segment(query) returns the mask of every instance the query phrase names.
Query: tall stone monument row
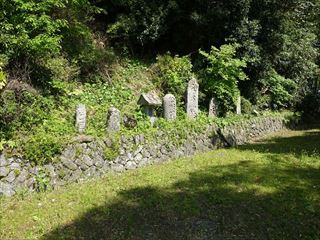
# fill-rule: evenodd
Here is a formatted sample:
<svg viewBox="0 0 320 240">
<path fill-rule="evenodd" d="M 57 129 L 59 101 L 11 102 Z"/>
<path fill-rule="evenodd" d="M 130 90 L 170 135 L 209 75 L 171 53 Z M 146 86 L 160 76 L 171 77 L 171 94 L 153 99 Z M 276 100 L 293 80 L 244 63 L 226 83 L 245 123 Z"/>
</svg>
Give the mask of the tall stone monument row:
<svg viewBox="0 0 320 240">
<path fill-rule="evenodd" d="M 199 112 L 199 85 L 196 79 L 192 78 L 188 83 L 186 98 L 186 110 L 188 118 L 192 119 L 196 118 Z M 156 118 L 154 114 L 154 108 L 162 105 L 162 102 L 158 96 L 155 93 L 151 92 L 147 94 L 142 94 L 138 102 L 143 108 L 145 113 L 149 116 L 152 122 L 153 123 Z M 163 102 L 164 112 L 163 114 L 165 119 L 169 121 L 174 121 L 177 117 L 177 104 L 175 96 L 171 94 L 164 95 Z M 115 132 L 120 131 L 121 121 L 121 114 L 119 110 L 113 107 L 111 107 L 108 112 L 107 117 L 107 131 L 111 132 Z M 86 110 L 86 106 L 83 104 L 78 104 L 76 111 L 76 128 L 79 133 L 84 133 L 86 128 L 86 119 L 87 115 Z M 218 116 L 218 103 L 215 98 L 212 98 L 209 105 L 209 117 L 214 117 Z M 241 114 L 241 99 L 239 96 L 237 103 L 237 114 Z"/>
</svg>

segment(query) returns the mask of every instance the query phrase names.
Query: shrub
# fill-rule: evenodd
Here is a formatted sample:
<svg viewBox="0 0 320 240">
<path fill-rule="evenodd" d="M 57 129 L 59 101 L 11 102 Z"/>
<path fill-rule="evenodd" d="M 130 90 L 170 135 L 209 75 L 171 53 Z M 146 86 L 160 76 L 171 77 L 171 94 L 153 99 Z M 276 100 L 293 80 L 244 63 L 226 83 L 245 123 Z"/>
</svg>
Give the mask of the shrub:
<svg viewBox="0 0 320 240">
<path fill-rule="evenodd" d="M 243 97 L 241 97 L 241 110 L 243 114 L 251 114 L 253 111 L 253 107 L 250 101 Z"/>
<path fill-rule="evenodd" d="M 75 63 L 71 63 L 66 59 L 62 57 L 54 57 L 56 58 L 51 58 L 47 60 L 44 64 L 45 68 L 49 71 L 50 79 L 51 79 L 50 83 L 52 90 L 53 93 L 61 94 L 65 94 L 71 91 L 70 87 L 71 85 L 67 83 L 70 82 L 76 79 L 79 75 L 79 68 Z"/>
<path fill-rule="evenodd" d="M 171 93 L 177 96 L 177 98 L 182 99 L 184 95 L 187 85 L 188 81 L 193 77 L 192 69 L 192 65 L 191 61 L 188 56 L 181 57 L 175 56 L 173 57 L 167 54 L 157 57 L 157 62 L 153 65 L 152 70 L 155 78 L 155 82 L 162 91 L 167 93 Z"/>
<path fill-rule="evenodd" d="M 20 80 L 31 80 L 32 83 L 43 84 L 50 80 L 50 70 L 47 76 L 43 64 L 48 59 L 66 54 L 73 57 L 81 63 L 79 59 L 81 57 L 76 58 L 71 53 L 74 48 L 77 48 L 78 52 L 87 52 L 81 49 L 93 44 L 93 38 L 91 38 L 91 31 L 86 23 L 92 20 L 92 15 L 101 11 L 92 5 L 89 0 L 72 0 L 68 1 L 62 0 L 48 1 L 26 0 L 13 0 L 11 1 L 0 1 L 0 13 L 1 17 L 0 26 L 1 31 L 0 44 L 0 52 L 4 53 L 9 62 L 8 71 L 9 74 Z M 48 87 L 45 84 L 44 88 Z"/>
<path fill-rule="evenodd" d="M 24 143 L 23 150 L 25 158 L 30 161 L 36 164 L 37 165 L 43 165 L 47 163 L 51 162 L 55 155 L 59 154 L 61 152 L 62 146 L 62 142 L 63 142 L 59 137 L 52 134 L 48 134 L 44 131 L 39 131 L 33 135 Z"/>
<path fill-rule="evenodd" d="M 7 81 L 5 71 L 4 73 L 3 69 L 7 63 L 7 59 L 5 55 L 1 54 L 0 55 L 0 92 L 6 85 Z"/>
<path fill-rule="evenodd" d="M 243 71 L 246 66 L 246 62 L 242 60 L 235 57 L 237 45 L 222 45 L 219 49 L 213 46 L 208 54 L 200 49 L 200 53 L 205 59 L 205 65 L 204 70 L 201 71 L 202 88 L 203 88 L 207 98 L 215 97 L 219 101 L 221 109 L 225 113 L 229 111 L 233 111 L 235 106 L 236 100 L 240 93 L 238 87 L 238 80 L 245 80 L 247 77 Z"/>
<path fill-rule="evenodd" d="M 20 89 L 10 90 L 6 90 L 1 93 L 0 98 L 0 134 L 4 136 L 1 136 L 6 139 L 10 138 L 16 130 L 22 131 L 29 130 L 35 125 L 41 123 L 50 116 L 50 112 L 54 105 L 54 102 L 51 98 L 33 94 L 22 88 Z"/>
<path fill-rule="evenodd" d="M 293 95 L 297 87 L 297 85 L 293 80 L 285 78 L 277 73 L 274 69 L 270 69 L 265 75 L 265 76 L 261 82 L 263 90 L 261 91 L 270 96 L 269 105 L 272 109 L 279 109 L 291 107 L 294 105 L 294 95 Z"/>
</svg>

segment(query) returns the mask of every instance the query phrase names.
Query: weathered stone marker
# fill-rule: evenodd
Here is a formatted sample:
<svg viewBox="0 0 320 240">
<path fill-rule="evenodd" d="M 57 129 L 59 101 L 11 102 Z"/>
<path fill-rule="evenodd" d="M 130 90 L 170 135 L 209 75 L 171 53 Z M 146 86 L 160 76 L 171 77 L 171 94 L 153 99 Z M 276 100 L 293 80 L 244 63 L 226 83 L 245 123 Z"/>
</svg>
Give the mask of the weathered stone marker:
<svg viewBox="0 0 320 240">
<path fill-rule="evenodd" d="M 215 98 L 213 98 L 210 100 L 209 107 L 209 111 L 208 116 L 211 117 L 217 117 L 218 115 L 218 103 Z"/>
<path fill-rule="evenodd" d="M 84 104 L 80 104 L 77 106 L 76 113 L 76 126 L 79 133 L 83 133 L 85 131 L 86 125 L 86 108 Z"/>
<path fill-rule="evenodd" d="M 194 77 L 193 79 L 189 81 L 188 85 L 187 94 L 187 101 L 186 105 L 187 111 L 187 116 L 192 119 L 196 118 L 198 114 L 198 105 L 199 89 L 199 85 L 196 79 Z"/>
<path fill-rule="evenodd" d="M 237 115 L 241 115 L 241 97 L 240 95 L 237 99 L 236 109 L 236 113 Z"/>
<path fill-rule="evenodd" d="M 174 121 L 176 118 L 176 100 L 175 96 L 171 94 L 167 94 L 163 99 L 164 111 L 164 118 L 169 121 Z"/>
<path fill-rule="evenodd" d="M 115 132 L 120 131 L 120 127 L 121 117 L 120 111 L 117 108 L 111 107 L 108 112 L 107 117 L 107 130 L 111 132 Z"/>
</svg>

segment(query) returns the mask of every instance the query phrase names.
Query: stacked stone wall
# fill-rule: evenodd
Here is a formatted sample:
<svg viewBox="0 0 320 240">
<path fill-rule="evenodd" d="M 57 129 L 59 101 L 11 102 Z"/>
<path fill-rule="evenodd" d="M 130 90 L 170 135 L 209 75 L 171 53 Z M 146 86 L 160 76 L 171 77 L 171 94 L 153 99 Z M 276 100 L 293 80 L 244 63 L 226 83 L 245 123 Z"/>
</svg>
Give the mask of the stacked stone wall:
<svg viewBox="0 0 320 240">
<path fill-rule="evenodd" d="M 0 195 L 11 196 L 22 190 L 26 190 L 35 191 L 39 186 L 39 176 L 46 179 L 49 184 L 53 189 L 67 184 L 101 176 L 111 172 L 122 172 L 152 164 L 164 162 L 169 160 L 212 150 L 226 146 L 232 146 L 244 144 L 255 138 L 285 129 L 287 126 L 283 118 L 279 117 L 258 117 L 228 126 L 223 128 L 219 128 L 215 125 L 210 125 L 201 133 L 194 133 L 191 128 L 187 135 L 186 139 L 180 139 L 171 135 L 165 131 L 159 130 L 155 138 L 150 139 L 143 135 L 138 135 L 133 137 L 121 136 L 117 145 L 110 139 L 97 140 L 87 136 L 82 136 L 76 139 L 74 143 L 68 145 L 56 159 L 51 163 L 44 166 L 38 167 L 33 166 L 28 160 L 17 157 L 10 157 L 3 153 L 0 156 Z"/>
</svg>

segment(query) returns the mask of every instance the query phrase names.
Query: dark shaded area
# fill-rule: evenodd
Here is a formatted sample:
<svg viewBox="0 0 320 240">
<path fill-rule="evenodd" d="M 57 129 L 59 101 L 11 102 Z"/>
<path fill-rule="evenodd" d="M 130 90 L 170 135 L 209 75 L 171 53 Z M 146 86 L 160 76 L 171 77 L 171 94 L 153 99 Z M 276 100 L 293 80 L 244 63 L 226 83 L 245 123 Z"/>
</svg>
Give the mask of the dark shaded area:
<svg viewBox="0 0 320 240">
<path fill-rule="evenodd" d="M 117 199 L 111 203 L 91 209 L 80 218 L 75 220 L 72 224 L 59 227 L 43 237 L 45 239 L 191 239 L 320 239 L 320 169 L 307 166 L 295 166 L 291 164 L 286 164 L 284 160 L 286 156 L 277 153 L 291 153 L 300 154 L 304 152 L 313 154 L 313 149 L 320 137 L 320 131 L 315 131 L 301 137 L 283 138 L 276 138 L 264 143 L 241 147 L 240 149 L 274 153 L 270 159 L 270 165 L 259 165 L 251 159 L 245 159 L 237 164 L 209 167 L 191 173 L 186 181 L 178 181 L 173 185 L 167 188 L 141 187 L 120 192 Z M 284 162 L 280 164 L 272 164 L 280 161 Z M 256 189 L 267 189 L 263 192 Z"/>
<path fill-rule="evenodd" d="M 258 141 L 254 144 L 250 144 L 238 147 L 238 149 L 243 150 L 249 150 L 256 151 L 264 153 L 285 154 L 293 154 L 299 156 L 303 154 L 308 156 L 319 155 L 320 153 L 320 130 L 315 130 L 313 131 L 305 132 L 304 136 L 282 137 L 275 137 L 271 139 Z"/>
</svg>

